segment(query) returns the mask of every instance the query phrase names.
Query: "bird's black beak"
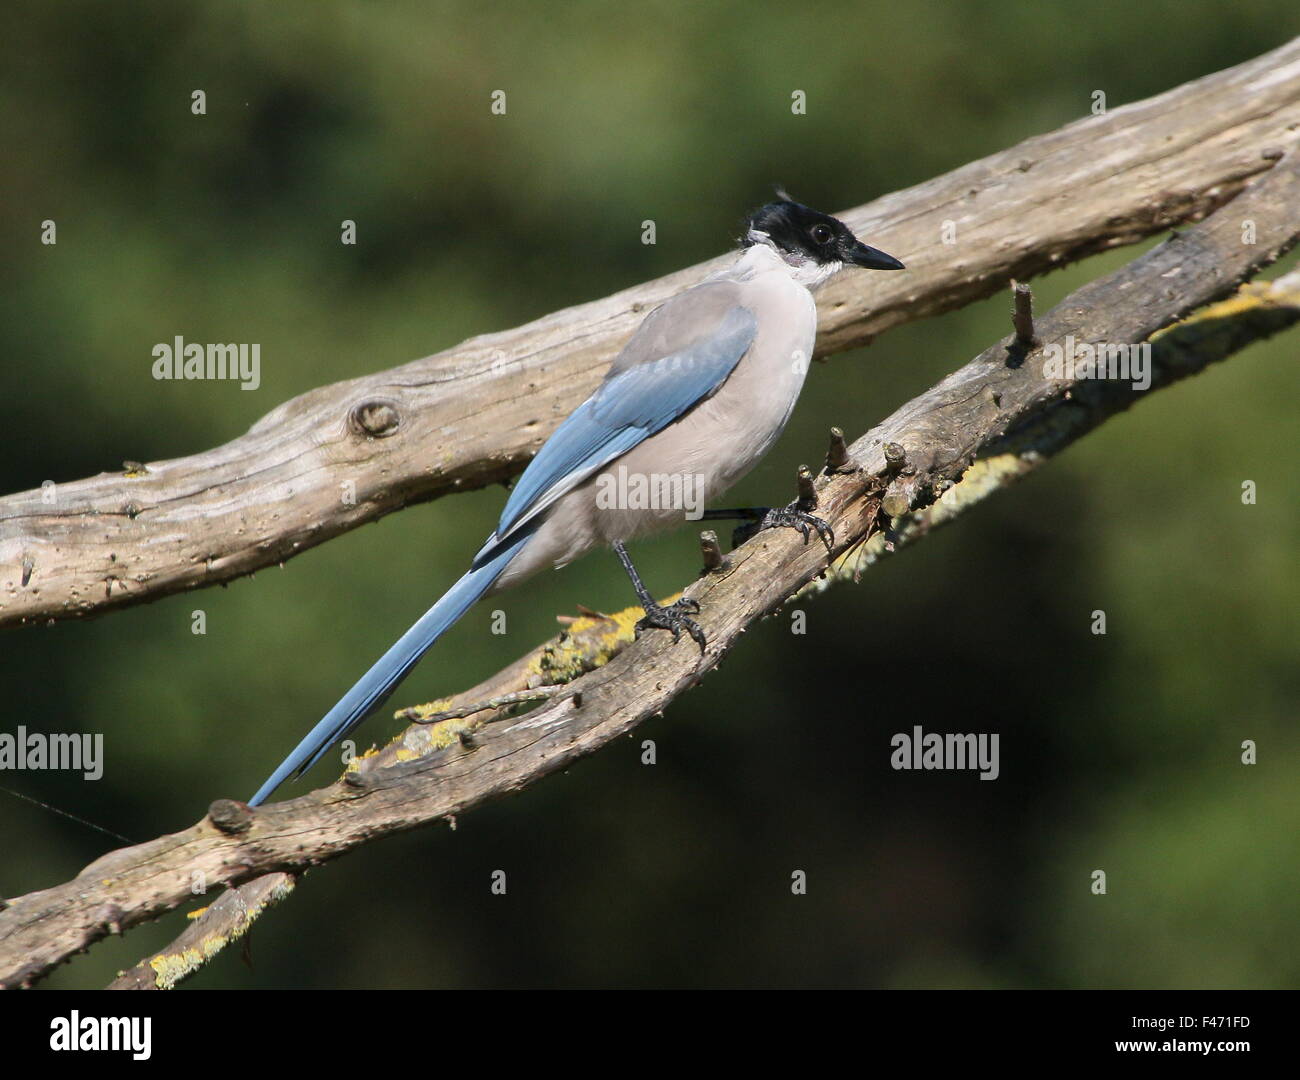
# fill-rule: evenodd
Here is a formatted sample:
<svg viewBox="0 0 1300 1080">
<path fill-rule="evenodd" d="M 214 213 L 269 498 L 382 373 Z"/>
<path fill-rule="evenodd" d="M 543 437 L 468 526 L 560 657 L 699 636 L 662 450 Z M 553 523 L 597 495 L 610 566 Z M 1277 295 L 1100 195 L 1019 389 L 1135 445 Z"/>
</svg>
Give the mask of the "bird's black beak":
<svg viewBox="0 0 1300 1080">
<path fill-rule="evenodd" d="M 902 262 L 888 254 L 856 240 L 853 245 L 844 253 L 845 261 L 862 268 L 878 270 L 897 270 L 906 268 Z"/>
</svg>

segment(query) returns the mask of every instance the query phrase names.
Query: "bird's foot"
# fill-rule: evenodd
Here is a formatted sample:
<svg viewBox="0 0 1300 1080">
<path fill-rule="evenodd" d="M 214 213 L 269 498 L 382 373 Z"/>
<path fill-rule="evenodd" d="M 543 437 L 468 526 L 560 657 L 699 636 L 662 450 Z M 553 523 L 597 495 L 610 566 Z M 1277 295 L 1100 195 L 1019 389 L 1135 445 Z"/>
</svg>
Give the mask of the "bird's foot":
<svg viewBox="0 0 1300 1080">
<path fill-rule="evenodd" d="M 638 639 L 643 629 L 654 628 L 671 630 L 675 644 L 680 638 L 681 630 L 686 630 L 703 652 L 706 645 L 706 636 L 699 624 L 687 616 L 699 613 L 700 607 L 697 601 L 684 597 L 670 605 L 664 606 L 652 602 L 642 604 L 646 615 L 635 625 L 635 635 Z"/>
<path fill-rule="evenodd" d="M 809 542 L 812 531 L 815 530 L 827 549 L 828 554 L 832 554 L 835 540 L 833 529 L 826 521 L 799 508 L 799 500 L 787 506 L 767 509 L 761 518 L 737 527 L 733 535 L 733 547 L 739 545 L 761 531 L 773 528 L 794 528 L 803 536 L 805 544 Z"/>
</svg>

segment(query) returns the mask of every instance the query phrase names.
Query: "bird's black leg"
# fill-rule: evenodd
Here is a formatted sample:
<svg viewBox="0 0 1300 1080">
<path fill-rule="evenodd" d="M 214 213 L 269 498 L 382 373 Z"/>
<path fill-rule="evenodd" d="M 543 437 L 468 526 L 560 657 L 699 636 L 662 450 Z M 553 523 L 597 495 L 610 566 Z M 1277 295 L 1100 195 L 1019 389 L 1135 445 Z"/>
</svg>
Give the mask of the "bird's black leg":
<svg viewBox="0 0 1300 1080">
<path fill-rule="evenodd" d="M 685 597 L 668 606 L 658 604 L 643 583 L 622 542 L 614 540 L 613 547 L 632 583 L 638 599 L 645 611 L 645 617 L 636 624 L 635 630 L 638 637 L 644 628 L 659 628 L 671 630 L 675 642 L 679 640 L 681 631 L 685 629 L 703 652 L 706 645 L 706 638 L 703 630 L 689 615 L 698 613 L 701 609 L 696 601 Z"/>
<path fill-rule="evenodd" d="M 804 508 L 802 499 L 797 499 L 784 507 L 748 507 L 729 509 L 705 510 L 702 516 L 704 520 L 740 520 L 744 522 L 733 531 L 732 540 L 733 548 L 738 546 L 762 530 L 783 527 L 793 528 L 799 531 L 807 544 L 810 538 L 811 531 L 815 529 L 827 550 L 832 555 L 835 538 L 832 528 L 824 519 L 814 516 Z"/>
</svg>

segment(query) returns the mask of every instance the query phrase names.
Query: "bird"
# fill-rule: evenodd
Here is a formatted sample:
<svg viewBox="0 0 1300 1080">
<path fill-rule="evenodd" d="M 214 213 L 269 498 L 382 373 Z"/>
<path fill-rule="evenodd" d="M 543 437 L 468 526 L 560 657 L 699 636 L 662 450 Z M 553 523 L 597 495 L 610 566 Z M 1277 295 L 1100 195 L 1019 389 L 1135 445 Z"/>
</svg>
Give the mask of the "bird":
<svg viewBox="0 0 1300 1080">
<path fill-rule="evenodd" d="M 649 312 L 619 353 L 598 387 L 546 440 L 510 493 L 495 529 L 473 558 L 469 570 L 362 676 L 273 772 L 247 805 L 260 806 L 288 777 L 299 777 L 383 703 L 433 644 L 479 600 L 516 584 L 545 567 L 561 568 L 595 547 L 610 546 L 626 570 L 645 615 L 635 628 L 686 632 L 704 649 L 707 637 L 693 616 L 700 613 L 699 603 L 686 597 L 666 606 L 656 603 L 627 553 L 626 544 L 637 537 L 684 522 L 688 489 L 692 506 L 717 497 L 747 473 L 771 449 L 793 412 L 812 356 L 816 333 L 815 290 L 846 267 L 880 270 L 905 270 L 903 262 L 859 240 L 843 221 L 795 201 L 778 188 L 777 198 L 748 215 L 734 260 Z M 786 526 L 827 539 L 827 524 L 793 505 L 785 507 L 695 511 L 703 518 L 747 520 L 752 531 Z M 675 494 L 678 498 L 633 498 L 629 478 L 643 481 L 636 490 Z"/>
</svg>

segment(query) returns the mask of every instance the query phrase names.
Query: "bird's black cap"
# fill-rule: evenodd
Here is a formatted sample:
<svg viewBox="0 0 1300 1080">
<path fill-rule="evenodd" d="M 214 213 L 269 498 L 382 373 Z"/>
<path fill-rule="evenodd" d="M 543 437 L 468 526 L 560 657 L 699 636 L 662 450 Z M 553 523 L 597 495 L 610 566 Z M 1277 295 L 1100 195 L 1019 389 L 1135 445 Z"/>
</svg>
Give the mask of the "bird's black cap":
<svg viewBox="0 0 1300 1080">
<path fill-rule="evenodd" d="M 906 268 L 901 261 L 858 240 L 851 230 L 840 220 L 787 198 L 782 198 L 761 207 L 750 215 L 742 242 L 745 247 L 759 242 L 754 233 L 764 233 L 779 251 L 823 265 L 834 263 L 849 264 L 869 269 L 894 270 Z"/>
</svg>

